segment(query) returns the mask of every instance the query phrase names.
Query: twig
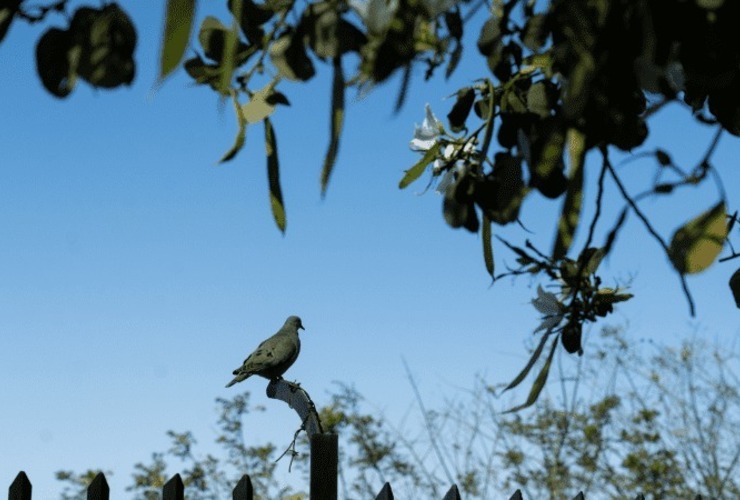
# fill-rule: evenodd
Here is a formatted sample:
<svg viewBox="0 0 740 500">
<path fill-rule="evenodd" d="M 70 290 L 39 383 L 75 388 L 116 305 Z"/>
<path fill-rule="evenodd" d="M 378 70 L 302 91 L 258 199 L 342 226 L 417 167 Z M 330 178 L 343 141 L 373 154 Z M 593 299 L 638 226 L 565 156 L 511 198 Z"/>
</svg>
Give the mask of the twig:
<svg viewBox="0 0 740 500">
<path fill-rule="evenodd" d="M 590 225 L 587 239 L 583 251 L 589 248 L 593 239 L 596 225 L 601 213 L 602 200 L 604 189 L 604 180 L 607 168 L 606 164 L 609 161 L 605 155 L 604 160 L 598 181 L 598 187 L 595 213 Z"/>
<path fill-rule="evenodd" d="M 723 131 L 723 127 L 719 127 L 713 139 L 700 164 L 702 167 L 708 164 L 710 158 L 717 146 Z"/>
<path fill-rule="evenodd" d="M 449 483 L 454 485 L 455 481 L 447 466 L 446 462 L 439 447 L 435 433 L 433 431 L 432 424 L 429 418 L 429 415 L 425 407 L 416 383 L 411 373 L 407 362 L 403 358 L 403 362 L 407 377 L 413 389 L 415 397 L 420 408 L 425 422 L 425 426 L 430 438 L 432 446 Z"/>
<path fill-rule="evenodd" d="M 289 473 L 290 471 L 295 458 L 300 453 L 296 451 L 296 444 L 298 436 L 300 432 L 306 430 L 303 424 L 299 429 L 295 432 L 294 437 L 290 445 L 286 449 L 275 461 L 276 463 L 283 458 L 283 457 L 290 452 L 291 457 L 289 465 Z"/>
<path fill-rule="evenodd" d="M 667 256 L 670 255 L 670 251 L 666 243 L 652 226 L 647 218 L 636 204 L 625 188 L 607 157 L 605 157 L 605 165 L 615 182 L 623 197 L 638 217 L 643 223 L 649 233 L 661 246 Z M 689 305 L 690 314 L 693 318 L 695 315 L 695 306 L 684 275 L 679 272 L 678 274 L 681 285 Z"/>
</svg>

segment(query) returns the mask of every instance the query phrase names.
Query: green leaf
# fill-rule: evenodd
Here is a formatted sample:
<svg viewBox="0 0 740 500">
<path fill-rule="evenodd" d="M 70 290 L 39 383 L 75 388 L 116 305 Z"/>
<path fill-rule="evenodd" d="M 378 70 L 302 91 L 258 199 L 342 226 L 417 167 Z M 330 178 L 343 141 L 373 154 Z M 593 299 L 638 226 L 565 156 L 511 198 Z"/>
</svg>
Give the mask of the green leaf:
<svg viewBox="0 0 740 500">
<path fill-rule="evenodd" d="M 261 89 L 253 93 L 249 101 L 242 106 L 242 112 L 245 120 L 249 123 L 255 123 L 263 120 L 270 116 L 275 111 L 275 105 L 280 101 L 272 97 L 275 93 L 274 88 L 278 81 L 272 81 Z"/>
<path fill-rule="evenodd" d="M 247 121 L 244 115 L 242 107 L 238 100 L 236 92 L 232 92 L 232 100 L 237 118 L 238 124 L 238 132 L 234 144 L 224 155 L 219 161 L 219 163 L 223 163 L 233 159 L 242 148 L 245 142 Z"/>
<path fill-rule="evenodd" d="M 484 212 L 483 214 L 482 233 L 483 255 L 487 272 L 493 279 L 494 273 L 494 266 L 493 251 L 491 237 L 491 222 Z"/>
<path fill-rule="evenodd" d="M 221 74 L 220 88 L 224 90 L 230 89 L 234 70 L 237 65 L 236 61 L 237 55 L 237 50 L 239 43 L 239 26 L 236 19 L 239 19 L 242 7 L 242 0 L 235 0 L 234 5 L 234 20 L 231 28 L 226 34 L 224 41 L 224 47 L 223 58 L 220 63 L 222 73 Z"/>
<path fill-rule="evenodd" d="M 740 308 L 740 268 L 738 268 L 731 277 L 729 281 L 729 285 L 731 289 L 734 299 L 738 308 Z"/>
<path fill-rule="evenodd" d="M 36 56 L 37 70 L 42 83 L 47 90 L 56 97 L 63 98 L 71 93 L 76 83 L 76 69 L 70 60 L 79 58 L 79 47 L 73 47 L 73 39 L 69 32 L 55 28 L 51 28 L 44 33 L 39 40 L 36 47 Z M 69 57 L 74 48 L 76 48 L 77 58 Z"/>
<path fill-rule="evenodd" d="M 550 335 L 543 334 L 539 344 L 538 345 L 527 363 L 520 373 L 517 376 L 504 390 L 505 391 L 512 389 L 519 385 L 526 377 L 536 362 L 539 358 L 548 339 Z"/>
<path fill-rule="evenodd" d="M 533 405 L 537 400 L 547 380 L 557 344 L 557 337 L 552 344 L 551 350 L 545 363 L 533 384 L 527 399 L 525 403 L 505 411 L 504 413 L 508 413 L 515 412 Z"/>
<path fill-rule="evenodd" d="M 0 43 L 3 40 L 16 13 L 21 2 L 21 0 L 4 0 L 0 6 Z"/>
<path fill-rule="evenodd" d="M 562 169 L 562 163 L 563 151 L 565 143 L 565 135 L 561 127 L 556 122 L 551 122 L 544 127 L 542 141 L 541 151 L 535 167 L 535 174 L 541 179 L 548 179 L 556 171 Z"/>
<path fill-rule="evenodd" d="M 208 64 L 198 55 L 186 61 L 183 66 L 188 75 L 193 79 L 194 79 L 196 84 L 209 84 L 214 90 L 218 90 L 218 81 L 220 81 L 219 74 L 220 70 L 217 64 Z"/>
<path fill-rule="evenodd" d="M 726 208 L 724 200 L 713 207 L 687 223 L 676 231 L 669 247 L 669 256 L 676 270 L 683 274 L 691 274 L 701 272 L 710 266 L 722 250 L 727 233 Z"/>
<path fill-rule="evenodd" d="M 332 88 L 332 103 L 330 132 L 331 136 L 321 175 L 321 191 L 323 197 L 325 195 L 329 179 L 337 158 L 339 143 L 344 119 L 345 99 L 345 83 L 340 56 L 334 57 L 334 72 Z"/>
<path fill-rule="evenodd" d="M 223 59 L 228 28 L 222 24 L 220 20 L 212 16 L 207 16 L 201 24 L 199 31 L 198 38 L 204 54 L 208 58 L 220 64 Z"/>
<path fill-rule="evenodd" d="M 581 116 L 585 109 L 586 105 L 589 101 L 587 97 L 591 87 L 591 81 L 594 76 L 596 64 L 590 52 L 582 51 L 580 58 L 571 72 L 570 76 L 563 94 L 563 110 L 565 118 L 570 119 L 575 119 Z"/>
<path fill-rule="evenodd" d="M 473 88 L 469 87 L 461 88 L 457 93 L 457 98 L 455 103 L 447 116 L 451 131 L 458 133 L 465 128 L 466 121 L 471 110 L 475 97 L 475 92 Z"/>
<path fill-rule="evenodd" d="M 522 38 L 524 45 L 532 51 L 536 51 L 543 46 L 546 42 L 549 34 L 547 24 L 548 16 L 541 14 L 537 14 L 530 17 L 527 21 Z"/>
<path fill-rule="evenodd" d="M 544 82 L 542 81 L 533 84 L 527 91 L 527 109 L 532 113 L 542 118 L 550 117 L 551 107 L 549 100 L 547 88 Z"/>
<path fill-rule="evenodd" d="M 278 104 L 281 104 L 286 106 L 290 106 L 290 103 L 287 97 L 282 93 L 278 91 L 273 90 L 273 92 L 265 99 L 268 104 L 275 106 Z"/>
<path fill-rule="evenodd" d="M 249 42 L 262 48 L 264 31 L 261 26 L 270 20 L 275 14 L 273 7 L 277 10 L 283 10 L 288 7 L 278 7 L 276 1 L 272 7 L 266 1 L 265 5 L 255 3 L 251 0 L 230 0 L 226 3 L 233 16 L 239 21 L 241 29 Z M 237 18 L 237 8 L 240 14 Z"/>
<path fill-rule="evenodd" d="M 340 55 L 339 23 L 340 19 L 337 9 L 328 2 L 319 2 L 310 5 L 304 12 L 301 21 L 301 27 L 303 31 L 307 33 L 308 41 L 309 45 L 316 55 L 323 59 L 332 59 Z"/>
<path fill-rule="evenodd" d="M 477 46 L 481 54 L 485 56 L 490 56 L 495 52 L 501 41 L 502 33 L 499 20 L 493 16 L 484 23 L 477 42 Z"/>
<path fill-rule="evenodd" d="M 457 40 L 461 40 L 463 36 L 464 27 L 464 23 L 460 11 L 459 6 L 456 5 L 454 10 L 449 10 L 444 13 L 445 24 L 446 24 L 450 36 Z"/>
<path fill-rule="evenodd" d="M 494 155 L 493 170 L 478 185 L 475 192 L 476 203 L 482 208 L 488 219 L 497 224 L 504 225 L 517 220 L 521 205 L 528 191 L 524 184 L 520 157 L 515 157 L 507 152 L 499 152 Z"/>
<path fill-rule="evenodd" d="M 584 176 L 583 169 L 586 150 L 585 145 L 585 135 L 574 128 L 570 128 L 567 133 L 570 164 L 569 181 L 561 215 L 558 225 L 557 235 L 553 250 L 553 258 L 557 260 L 565 257 L 573 241 L 574 234 L 579 222 L 582 205 Z"/>
<path fill-rule="evenodd" d="M 487 156 L 490 145 L 492 139 L 495 114 L 495 89 L 490 79 L 486 79 L 486 83 L 488 99 L 485 107 L 487 112 L 487 113 L 480 117 L 486 121 L 486 127 L 484 133 L 484 138 L 481 150 L 482 156 Z"/>
<path fill-rule="evenodd" d="M 77 74 L 92 85 L 97 87 L 112 88 L 133 82 L 135 74 L 135 64 L 133 55 L 137 41 L 136 30 L 129 16 L 116 3 L 111 3 L 101 9 L 81 8 L 76 11 L 70 23 L 70 31 L 77 45 L 81 49 L 79 55 L 74 56 L 70 55 L 70 61 L 77 57 Z"/>
<path fill-rule="evenodd" d="M 315 70 L 312 62 L 308 56 L 301 36 L 291 31 L 287 32 L 271 44 L 269 51 L 270 59 L 280 74 L 282 76 L 290 80 L 299 81 L 306 81 L 312 78 L 315 74 Z"/>
<path fill-rule="evenodd" d="M 269 118 L 264 118 L 264 125 L 268 178 L 270 201 L 271 207 L 275 221 L 279 229 L 284 233 L 286 228 L 286 215 L 283 200 L 279 177 L 279 165 L 277 143 L 275 133 Z"/>
<path fill-rule="evenodd" d="M 176 69 L 183 57 L 189 42 L 194 19 L 195 4 L 195 0 L 167 0 L 164 32 L 161 49 L 161 58 L 159 80 L 164 80 L 170 73 Z"/>
<path fill-rule="evenodd" d="M 463 52 L 463 45 L 459 41 L 455 43 L 455 47 L 451 53 L 447 66 L 445 70 L 445 78 L 448 79 L 454 72 L 458 66 L 461 60 Z"/>
<path fill-rule="evenodd" d="M 578 263 L 579 267 L 582 267 L 582 276 L 585 277 L 595 273 L 599 266 L 605 255 L 605 248 L 601 248 L 589 247 L 582 252 L 578 259 Z"/>
<path fill-rule="evenodd" d="M 399 184 L 399 189 L 404 189 L 421 175 L 429 164 L 437 157 L 440 147 L 440 143 L 436 142 L 424 155 L 417 163 L 408 170 L 406 172 Z"/>
<path fill-rule="evenodd" d="M 659 149 L 655 150 L 655 155 L 657 160 L 661 166 L 668 166 L 672 165 L 672 160 L 669 154 L 663 150 Z"/>
</svg>

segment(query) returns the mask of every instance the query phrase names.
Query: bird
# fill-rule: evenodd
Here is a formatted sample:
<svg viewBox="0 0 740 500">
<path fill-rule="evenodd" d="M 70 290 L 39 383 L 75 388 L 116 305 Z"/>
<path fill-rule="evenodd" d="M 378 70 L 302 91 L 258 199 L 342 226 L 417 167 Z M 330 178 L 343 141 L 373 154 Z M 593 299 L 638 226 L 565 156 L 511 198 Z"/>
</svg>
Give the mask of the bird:
<svg viewBox="0 0 740 500">
<path fill-rule="evenodd" d="M 227 388 L 246 379 L 252 375 L 258 375 L 271 380 L 281 379 L 286 370 L 296 361 L 300 351 L 300 340 L 298 334 L 298 329 L 305 329 L 299 316 L 289 316 L 280 330 L 272 336 L 261 343 L 254 352 L 250 354 L 238 368 L 233 371 L 234 379 L 227 384 Z"/>
</svg>

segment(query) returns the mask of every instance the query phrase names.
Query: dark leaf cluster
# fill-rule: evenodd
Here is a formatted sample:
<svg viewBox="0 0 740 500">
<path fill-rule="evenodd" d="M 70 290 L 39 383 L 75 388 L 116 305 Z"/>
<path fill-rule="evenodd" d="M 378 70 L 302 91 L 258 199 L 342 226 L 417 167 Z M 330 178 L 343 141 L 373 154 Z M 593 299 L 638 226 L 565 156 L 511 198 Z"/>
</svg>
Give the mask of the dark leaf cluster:
<svg viewBox="0 0 740 500">
<path fill-rule="evenodd" d="M 135 28 L 127 14 L 114 2 L 101 8 L 82 7 L 76 10 L 67 29 L 51 28 L 42 35 L 37 44 L 36 51 L 37 70 L 44 87 L 54 96 L 62 98 L 71 93 L 79 77 L 95 87 L 110 88 L 131 84 L 135 75 L 135 64 L 133 57 L 137 39 Z"/>
</svg>

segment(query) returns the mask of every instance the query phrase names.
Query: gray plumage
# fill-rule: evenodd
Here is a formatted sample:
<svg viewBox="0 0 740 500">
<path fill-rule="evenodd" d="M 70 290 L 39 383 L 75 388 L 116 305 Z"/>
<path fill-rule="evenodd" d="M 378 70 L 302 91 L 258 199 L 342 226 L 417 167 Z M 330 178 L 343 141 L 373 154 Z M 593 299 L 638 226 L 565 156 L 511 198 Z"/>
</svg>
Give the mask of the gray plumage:
<svg viewBox="0 0 740 500">
<path fill-rule="evenodd" d="M 229 387 L 248 378 L 252 375 L 258 375 L 271 380 L 280 379 L 285 372 L 296 360 L 300 351 L 300 342 L 298 334 L 298 329 L 304 329 L 300 318 L 296 316 L 290 316 L 278 332 L 260 344 L 255 351 L 246 358 L 241 366 L 233 371 L 235 378 L 225 386 Z"/>
</svg>

